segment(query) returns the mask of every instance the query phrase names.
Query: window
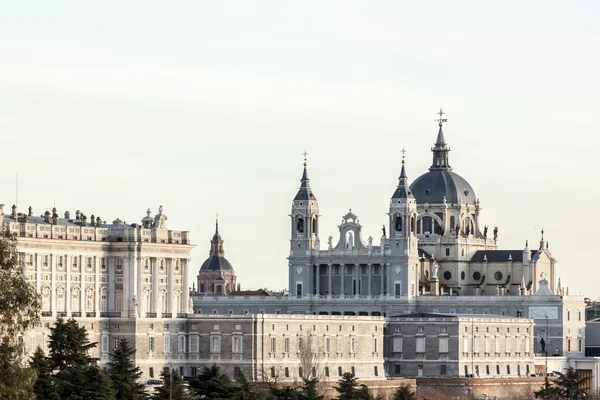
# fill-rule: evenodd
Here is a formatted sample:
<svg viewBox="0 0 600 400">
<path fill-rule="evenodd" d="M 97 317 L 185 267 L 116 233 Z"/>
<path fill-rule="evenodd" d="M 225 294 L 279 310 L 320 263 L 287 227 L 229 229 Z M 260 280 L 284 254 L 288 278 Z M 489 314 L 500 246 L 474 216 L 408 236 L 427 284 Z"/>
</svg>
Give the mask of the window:
<svg viewBox="0 0 600 400">
<path fill-rule="evenodd" d="M 581 317 L 582 317 L 581 311 L 578 311 L 578 320 L 581 321 Z"/>
<path fill-rule="evenodd" d="M 179 352 L 185 352 L 185 338 L 184 336 L 180 336 L 179 339 Z"/>
<path fill-rule="evenodd" d="M 241 353 L 242 351 L 242 338 L 239 336 L 234 336 L 232 340 L 232 352 L 235 353 Z"/>
<path fill-rule="evenodd" d="M 582 350 L 582 340 L 580 339 L 578 339 L 578 352 L 581 352 Z"/>
<path fill-rule="evenodd" d="M 272 378 L 275 378 L 275 368 L 273 367 L 270 368 L 270 373 Z"/>
<path fill-rule="evenodd" d="M 446 365 L 441 365 L 440 368 L 440 375 L 446 375 L 447 371 L 446 369 Z"/>
<path fill-rule="evenodd" d="M 403 338 L 401 337 L 394 337 L 393 340 L 393 352 L 401 353 L 402 352 Z"/>
<path fill-rule="evenodd" d="M 350 343 L 350 353 L 354 353 L 355 351 L 355 338 L 351 338 Z"/>
<path fill-rule="evenodd" d="M 117 349 L 118 348 L 120 339 L 118 337 L 114 337 L 116 338 L 113 338 L 113 349 Z"/>
<path fill-rule="evenodd" d="M 425 337 L 417 337 L 416 340 L 416 352 L 419 353 L 425 353 Z"/>
<path fill-rule="evenodd" d="M 284 340 L 284 351 L 285 353 L 289 353 L 290 351 L 290 338 L 288 337 L 287 336 Z"/>
<path fill-rule="evenodd" d="M 330 376 L 329 367 L 325 367 L 324 373 L 325 371 L 325 376 L 328 377 Z"/>
<path fill-rule="evenodd" d="M 149 339 L 148 346 L 148 351 L 152 353 L 153 352 L 155 351 L 155 339 L 154 337 L 150 337 Z"/>
<path fill-rule="evenodd" d="M 378 376 L 378 367 L 376 366 L 374 366 L 374 376 Z"/>
<path fill-rule="evenodd" d="M 166 353 L 170 353 L 170 336 L 166 335 L 168 336 L 164 336 L 164 352 Z"/>
<path fill-rule="evenodd" d="M 106 353 L 107 351 L 108 353 L 108 346 L 109 340 L 108 336 L 103 336 L 102 339 L 102 352 Z"/>
<path fill-rule="evenodd" d="M 198 337 L 196 336 L 191 336 L 189 340 L 189 351 L 194 353 L 198 352 Z"/>
<path fill-rule="evenodd" d="M 445 250 L 446 257 L 449 257 L 450 255 L 450 250 L 451 249 L 447 248 Z"/>
<path fill-rule="evenodd" d="M 511 342 L 510 337 L 506 337 L 505 347 L 505 351 L 506 353 L 510 353 L 511 351 Z"/>
<path fill-rule="evenodd" d="M 325 351 L 326 353 L 330 353 L 331 345 L 331 341 L 329 337 L 325 338 Z"/>
<path fill-rule="evenodd" d="M 378 338 L 374 338 L 373 341 L 373 353 L 377 353 L 378 352 L 377 339 Z"/>
<path fill-rule="evenodd" d="M 567 311 L 567 320 L 570 321 L 570 313 L 571 315 L 570 311 Z"/>
<path fill-rule="evenodd" d="M 394 373 L 395 375 L 399 375 L 401 372 L 401 365 L 399 364 L 395 364 L 394 369 Z"/>
<path fill-rule="evenodd" d="M 276 353 L 277 350 L 276 339 L 275 337 L 272 337 L 270 341 L 270 352 L 272 353 Z"/>
<path fill-rule="evenodd" d="M 191 367 L 190 372 L 191 372 L 191 376 L 193 376 L 193 377 L 197 376 L 197 367 Z"/>
<path fill-rule="evenodd" d="M 448 337 L 442 337 L 440 338 L 439 339 L 439 353 L 448 353 Z"/>
<path fill-rule="evenodd" d="M 211 339 L 211 352 L 215 352 L 217 353 L 221 351 L 220 348 L 220 337 L 218 336 L 212 336 Z"/>
<path fill-rule="evenodd" d="M 355 375 L 355 368 L 353 365 L 351 368 L 351 373 L 354 377 Z"/>
<path fill-rule="evenodd" d="M 289 377 L 289 368 L 287 367 L 286 366 L 284 371 L 285 377 Z"/>
<path fill-rule="evenodd" d="M 343 374 L 342 368 L 340 365 L 338 368 L 338 376 L 342 376 Z"/>
<path fill-rule="evenodd" d="M 571 339 L 567 339 L 567 352 L 571 352 Z"/>
<path fill-rule="evenodd" d="M 149 376 L 150 378 L 154 378 L 154 369 L 155 368 L 151 367 L 149 369 Z"/>
<path fill-rule="evenodd" d="M 507 365 L 507 374 L 510 375 L 511 373 L 510 369 L 510 365 Z"/>
<path fill-rule="evenodd" d="M 489 375 L 490 374 L 490 370 L 489 365 L 486 365 L 486 375 Z"/>
</svg>

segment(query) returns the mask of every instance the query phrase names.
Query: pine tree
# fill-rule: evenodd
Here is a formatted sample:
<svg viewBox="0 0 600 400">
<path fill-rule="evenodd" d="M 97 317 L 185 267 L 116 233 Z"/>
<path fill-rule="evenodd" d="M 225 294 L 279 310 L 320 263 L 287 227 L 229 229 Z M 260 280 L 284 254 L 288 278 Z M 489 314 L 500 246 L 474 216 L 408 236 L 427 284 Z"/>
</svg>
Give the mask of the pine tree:
<svg viewBox="0 0 600 400">
<path fill-rule="evenodd" d="M 339 393 L 338 400 L 355 400 L 359 398 L 359 391 L 358 386 L 357 379 L 351 372 L 347 372 L 343 374 L 343 375 L 335 389 Z"/>
<path fill-rule="evenodd" d="M 119 340 L 117 348 L 110 354 L 110 360 L 106 368 L 106 372 L 111 381 L 112 385 L 116 393 L 115 399 L 120 400 L 143 400 L 149 397 L 144 388 L 143 384 L 137 383 L 142 374 L 140 368 L 135 366 L 131 358 L 135 354 L 136 350 L 131 347 L 126 339 Z"/>
<path fill-rule="evenodd" d="M 200 398 L 203 396 L 211 399 L 230 399 L 241 390 L 231 379 L 228 374 L 221 372 L 219 367 L 214 364 L 209 368 L 205 367 L 199 376 L 191 381 L 190 382 L 190 386 Z"/>
<path fill-rule="evenodd" d="M 394 394 L 393 400 L 417 400 L 416 394 L 412 391 L 409 385 L 402 385 L 397 388 L 397 389 Z"/>
<path fill-rule="evenodd" d="M 170 371 L 166 370 L 161 372 L 161 378 L 165 383 L 161 386 L 157 387 L 152 397 L 153 400 L 193 400 L 194 396 L 191 395 L 182 378 L 176 371 Z"/>
<path fill-rule="evenodd" d="M 34 388 L 36 399 L 41 400 L 58 398 L 58 395 L 56 391 L 56 383 L 53 375 L 52 374 L 52 370 L 50 362 L 45 356 L 42 349 L 38 346 L 29 363 L 31 368 L 35 371 L 36 377 Z"/>
<path fill-rule="evenodd" d="M 303 384 L 301 388 L 301 391 L 303 395 L 303 399 L 308 400 L 324 400 L 324 396 L 320 395 L 318 389 L 318 385 L 319 381 L 316 377 L 311 379 L 303 379 Z"/>
<path fill-rule="evenodd" d="M 564 374 L 556 371 L 554 373 L 558 375 L 558 376 L 551 385 L 547 377 L 546 378 L 544 387 L 537 392 L 535 392 L 535 397 L 545 399 L 564 399 L 575 400 L 586 399 L 589 395 L 581 388 L 583 383 L 590 378 L 580 378 L 574 368 L 568 367 Z"/>
<path fill-rule="evenodd" d="M 73 319 L 65 321 L 61 318 L 57 318 L 55 325 L 51 329 L 49 349 L 49 355 L 53 369 L 64 370 L 69 367 L 81 367 L 89 365 L 97 360 L 88 355 L 88 351 L 96 346 L 96 343 L 90 343 L 88 339 L 85 327 L 81 326 Z"/>
<path fill-rule="evenodd" d="M 28 330 L 38 325 L 40 321 L 40 299 L 33 286 L 27 282 L 19 262 L 19 257 L 17 249 L 17 236 L 11 233 L 7 226 L 0 233 L 0 397 L 8 399 L 14 398 L 19 400 L 33 398 L 34 373 L 26 364 L 24 342 L 20 339 Z"/>
<path fill-rule="evenodd" d="M 115 400 L 115 393 L 111 385 L 110 380 L 101 368 L 95 365 L 88 365 L 82 366 L 69 367 L 57 373 L 58 387 L 57 389 L 61 399 L 108 400 Z"/>
</svg>

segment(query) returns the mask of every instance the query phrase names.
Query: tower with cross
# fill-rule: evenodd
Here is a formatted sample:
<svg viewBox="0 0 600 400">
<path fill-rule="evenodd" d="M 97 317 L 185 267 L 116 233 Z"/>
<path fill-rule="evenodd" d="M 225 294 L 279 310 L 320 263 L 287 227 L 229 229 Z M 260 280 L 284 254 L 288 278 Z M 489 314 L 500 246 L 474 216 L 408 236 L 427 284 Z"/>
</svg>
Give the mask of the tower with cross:
<svg viewBox="0 0 600 400">
<path fill-rule="evenodd" d="M 317 199 L 312 190 L 308 176 L 307 167 L 307 158 L 308 154 L 305 150 L 302 154 L 304 158 L 303 167 L 303 172 L 300 186 L 292 204 L 292 208 L 290 216 L 291 222 L 291 229 L 289 273 L 289 287 L 291 292 L 296 295 L 304 295 L 310 287 L 309 283 L 312 275 L 309 269 L 305 267 L 311 252 L 320 246 L 319 233 L 319 207 Z"/>
</svg>

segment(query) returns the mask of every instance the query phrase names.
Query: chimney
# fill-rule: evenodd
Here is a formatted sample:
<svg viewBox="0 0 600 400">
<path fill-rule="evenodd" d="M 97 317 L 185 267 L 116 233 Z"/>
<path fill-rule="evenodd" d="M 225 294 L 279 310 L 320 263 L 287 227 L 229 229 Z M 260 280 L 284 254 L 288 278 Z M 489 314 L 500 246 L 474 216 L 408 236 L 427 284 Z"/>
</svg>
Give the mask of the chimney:
<svg viewBox="0 0 600 400">
<path fill-rule="evenodd" d="M 12 217 L 15 219 L 17 219 L 17 206 L 13 204 L 12 209 Z"/>
<path fill-rule="evenodd" d="M 81 214 L 82 226 L 86 226 L 87 222 L 87 217 L 83 214 Z"/>
<path fill-rule="evenodd" d="M 90 222 L 90 224 L 93 228 L 95 225 L 96 224 L 94 215 L 91 215 Z"/>
<path fill-rule="evenodd" d="M 96 220 L 96 225 L 98 228 L 101 224 L 101 220 L 100 217 L 97 217 Z"/>
<path fill-rule="evenodd" d="M 44 214 L 44 221 L 47 223 L 51 223 L 51 215 L 49 211 L 46 211 Z"/>
<path fill-rule="evenodd" d="M 30 205 L 28 208 L 28 216 L 31 216 L 29 217 L 33 216 L 32 208 Z"/>
<path fill-rule="evenodd" d="M 65 211 L 64 216 L 65 219 L 69 220 L 71 219 L 70 217 L 70 213 L 69 211 Z"/>
<path fill-rule="evenodd" d="M 76 210 L 76 220 L 80 220 L 81 214 L 80 210 Z"/>
</svg>

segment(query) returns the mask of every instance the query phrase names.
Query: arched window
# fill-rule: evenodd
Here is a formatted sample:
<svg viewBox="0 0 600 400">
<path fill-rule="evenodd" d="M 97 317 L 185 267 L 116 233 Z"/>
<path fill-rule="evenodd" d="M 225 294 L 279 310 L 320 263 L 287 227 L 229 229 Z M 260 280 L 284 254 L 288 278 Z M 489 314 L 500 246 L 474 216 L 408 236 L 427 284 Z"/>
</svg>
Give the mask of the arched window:
<svg viewBox="0 0 600 400">
<path fill-rule="evenodd" d="M 396 216 L 395 221 L 395 230 L 399 232 L 402 232 L 402 217 L 400 216 Z"/>
<path fill-rule="evenodd" d="M 454 229 L 455 227 L 455 218 L 456 217 L 452 216 L 450 218 L 450 229 Z"/>
<path fill-rule="evenodd" d="M 144 290 L 143 295 L 143 308 L 146 313 L 152 312 L 151 311 L 151 306 L 150 297 L 151 295 L 150 290 Z"/>
<path fill-rule="evenodd" d="M 105 312 L 108 311 L 108 289 L 104 288 L 103 288 L 101 292 L 101 296 L 100 309 L 101 312 Z"/>
<path fill-rule="evenodd" d="M 297 220 L 297 232 L 300 233 L 304 233 L 304 219 L 301 217 L 300 216 Z"/>
<path fill-rule="evenodd" d="M 79 312 L 80 310 L 80 292 L 79 288 L 73 288 L 71 295 L 71 311 L 74 312 Z"/>
<path fill-rule="evenodd" d="M 411 216 L 411 232 L 414 233 L 416 226 L 415 219 L 414 215 L 412 218 Z"/>
<path fill-rule="evenodd" d="M 313 219 L 312 232 L 313 234 L 318 235 L 318 216 L 315 215 Z"/>
<path fill-rule="evenodd" d="M 90 289 L 87 290 L 86 297 L 86 310 L 87 312 L 91 312 L 94 311 L 94 290 L 90 288 Z"/>
</svg>

